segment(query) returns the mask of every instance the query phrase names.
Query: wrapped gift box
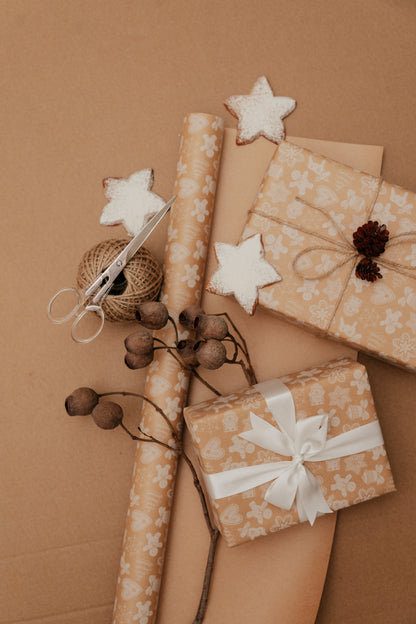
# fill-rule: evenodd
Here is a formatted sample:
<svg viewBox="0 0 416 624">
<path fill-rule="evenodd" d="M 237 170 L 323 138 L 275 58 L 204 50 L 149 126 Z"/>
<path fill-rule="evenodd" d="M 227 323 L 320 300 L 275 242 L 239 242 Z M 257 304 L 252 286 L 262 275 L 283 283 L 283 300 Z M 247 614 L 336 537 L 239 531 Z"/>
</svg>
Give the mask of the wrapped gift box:
<svg viewBox="0 0 416 624">
<path fill-rule="evenodd" d="M 284 141 L 277 149 L 263 180 L 242 235 L 242 240 L 256 233 L 261 233 L 267 259 L 282 277 L 281 281 L 260 291 L 259 302 L 261 306 L 287 319 L 399 365 L 416 370 L 416 194 Z M 371 244 L 367 255 L 371 265 L 353 244 L 353 233 L 370 220 L 388 229 L 389 239 L 383 252 L 371 258 Z M 363 267 L 365 280 L 357 276 L 355 271 Z M 374 281 L 366 281 L 372 274 Z"/>
<path fill-rule="evenodd" d="M 305 520 L 313 524 L 316 517 L 396 490 L 394 484 L 377 416 L 365 367 L 350 359 L 344 358 L 276 380 L 261 383 L 225 397 L 220 397 L 185 409 L 185 417 L 197 454 L 216 523 L 228 545 L 232 546 L 291 526 Z"/>
</svg>

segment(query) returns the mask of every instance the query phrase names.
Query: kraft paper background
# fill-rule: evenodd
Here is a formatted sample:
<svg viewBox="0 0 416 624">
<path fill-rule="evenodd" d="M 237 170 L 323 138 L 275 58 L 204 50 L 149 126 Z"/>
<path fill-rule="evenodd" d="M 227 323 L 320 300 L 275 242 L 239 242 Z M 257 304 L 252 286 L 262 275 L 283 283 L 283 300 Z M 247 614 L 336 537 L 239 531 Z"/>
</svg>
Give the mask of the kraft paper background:
<svg viewBox="0 0 416 624">
<path fill-rule="evenodd" d="M 105 201 L 100 180 L 107 176 L 125 176 L 145 166 L 155 168 L 155 191 L 168 200 L 173 187 L 179 135 L 185 113 L 198 110 L 224 116 L 229 127 L 235 127 L 235 119 L 227 117 L 221 101 L 233 93 L 248 93 L 257 77 L 266 73 L 276 93 L 297 98 L 298 108 L 285 122 L 289 135 L 384 146 L 384 178 L 416 191 L 414 105 L 416 90 L 414 75 L 416 7 L 409 0 L 336 1 L 332 0 L 284 2 L 274 0 L 229 2 L 125 0 L 17 1 L 1 0 L 1 40 L 2 244 L 2 383 L 0 526 L 1 623 L 104 624 L 111 616 L 135 447 L 123 432 L 100 432 L 89 419 L 68 419 L 63 410 L 63 397 L 80 384 L 88 384 L 100 391 L 115 389 L 136 390 L 144 376 L 123 367 L 123 339 L 131 327 L 108 325 L 102 337 L 86 347 L 71 342 L 68 327 L 49 325 L 45 312 L 47 300 L 58 288 L 73 284 L 81 254 L 99 241 L 125 233 L 121 228 L 107 229 L 98 224 Z M 416 611 L 412 578 L 415 553 L 413 461 L 415 376 L 373 359 L 359 357 L 367 366 L 397 488 L 396 494 L 340 512 L 327 580 L 317 619 L 318 624 L 365 622 L 369 624 L 412 622 Z M 177 593 L 190 579 L 189 568 L 183 567 L 162 595 L 161 621 L 169 621 L 166 604 L 174 598 L 176 610 L 188 592 Z M 192 534 L 201 547 L 194 553 L 202 574 L 207 543 L 203 523 Z M 164 246 L 166 223 L 147 245 L 160 259 Z M 222 594 L 218 599 L 225 621 L 231 621 L 232 605 Z M 135 401 L 127 401 L 129 426 L 134 425 Z M 177 498 L 178 509 L 185 499 L 186 481 Z M 175 612 L 180 621 L 188 621 L 189 607 L 185 613 Z M 294 362 L 290 351 L 284 352 L 289 369 Z M 267 587 L 258 599 L 264 603 L 270 591 Z M 260 376 L 268 364 L 259 357 Z M 193 570 L 191 581 L 199 588 L 199 579 Z M 221 585 L 226 580 L 220 571 L 215 582 Z M 167 570 L 173 562 L 173 544 Z"/>
</svg>

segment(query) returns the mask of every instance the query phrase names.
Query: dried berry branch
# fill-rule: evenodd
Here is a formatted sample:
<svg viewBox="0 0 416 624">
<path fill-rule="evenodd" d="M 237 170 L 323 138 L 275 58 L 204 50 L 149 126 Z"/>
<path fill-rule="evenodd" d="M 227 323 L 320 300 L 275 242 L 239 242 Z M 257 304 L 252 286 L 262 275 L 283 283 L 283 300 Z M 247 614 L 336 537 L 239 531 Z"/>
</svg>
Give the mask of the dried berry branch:
<svg viewBox="0 0 416 624">
<path fill-rule="evenodd" d="M 97 396 L 101 397 L 114 395 L 129 396 L 133 396 L 141 399 L 150 404 L 159 414 L 163 418 L 170 429 L 175 440 L 179 442 L 176 431 L 172 423 L 167 416 L 163 410 L 153 401 L 144 395 L 143 394 L 124 391 L 116 391 L 112 392 L 101 393 Z"/>
<path fill-rule="evenodd" d="M 244 343 L 243 345 L 236 339 L 234 335 L 228 332 L 224 341 L 230 341 L 234 347 L 234 353 L 232 357 L 226 359 L 226 362 L 230 364 L 236 364 L 240 365 L 249 385 L 253 385 L 257 383 L 257 381 L 250 359 L 246 344 L 240 333 L 233 322 L 232 322 L 227 313 L 221 313 L 226 315 L 230 323 L 241 338 L 240 338 Z M 245 360 L 237 360 L 237 359 L 240 350 Z"/>
<path fill-rule="evenodd" d="M 120 425 L 124 431 L 128 434 L 133 441 L 146 442 L 151 443 L 155 443 L 170 450 L 176 450 L 174 449 L 173 449 L 167 444 L 151 436 L 144 438 L 137 436 L 128 430 L 128 429 L 121 421 Z M 148 435 L 143 432 L 143 431 L 139 429 L 143 435 Z"/>
<path fill-rule="evenodd" d="M 193 368 L 192 373 L 193 375 L 217 396 L 221 396 L 221 393 L 217 390 L 208 382 L 194 369 Z"/>
<path fill-rule="evenodd" d="M 180 354 L 177 347 L 170 347 L 164 343 L 162 344 L 166 345 L 162 348 L 167 348 L 170 355 L 175 358 L 178 363 L 180 364 L 183 369 L 189 371 L 202 383 L 217 396 L 221 396 L 221 393 L 215 388 L 197 372 L 195 368 L 190 366 L 186 365 Z M 176 349 L 177 353 L 179 357 L 172 351 Z M 156 339 L 159 342 L 163 342 L 162 340 Z"/>
<path fill-rule="evenodd" d="M 179 316 L 179 323 L 188 330 L 195 333 L 195 339 L 179 340 L 179 334 L 177 324 L 162 302 L 147 302 L 142 304 L 137 308 L 136 317 L 140 324 L 139 329 L 125 338 L 125 346 L 127 351 L 125 362 L 128 367 L 134 369 L 142 368 L 151 363 L 155 351 L 164 348 L 179 361 L 176 355 L 180 356 L 180 363 L 183 368 L 195 372 L 195 376 L 217 395 L 221 394 L 199 374 L 194 371 L 198 366 L 212 370 L 219 369 L 224 363 L 239 364 L 249 384 L 257 383 L 244 337 L 226 312 L 218 314 L 208 315 L 198 306 L 189 306 L 182 311 Z M 162 329 L 170 321 L 175 329 L 175 343 L 171 345 L 157 337 L 153 337 L 148 330 Z M 224 342 L 232 341 L 234 348 L 234 355 L 228 359 Z M 242 355 L 242 360 L 237 360 L 239 350 Z M 229 326 L 233 329 L 236 336 L 231 332 Z"/>
<path fill-rule="evenodd" d="M 210 546 L 206 565 L 202 591 L 199 606 L 193 624 L 201 624 L 204 618 L 208 600 L 211 580 L 213 569 L 216 550 L 217 542 L 219 535 L 218 529 L 215 529 L 210 535 Z"/>
<path fill-rule="evenodd" d="M 138 307 L 136 317 L 140 324 L 137 330 L 125 339 L 126 354 L 125 363 L 131 369 L 143 368 L 152 362 L 155 350 L 164 349 L 176 360 L 183 370 L 187 370 L 216 395 L 220 397 L 220 392 L 204 379 L 196 369 L 200 366 L 212 370 L 219 369 L 224 363 L 235 364 L 240 366 L 249 384 L 257 383 L 245 340 L 227 313 L 208 315 L 198 306 L 190 306 L 179 314 L 179 323 L 194 334 L 194 338 L 180 340 L 177 324 L 164 305 L 159 302 L 145 302 Z M 119 426 L 133 441 L 155 443 L 183 457 L 191 472 L 194 486 L 198 493 L 210 537 L 210 543 L 199 606 L 192 624 L 202 624 L 206 610 L 219 532 L 211 519 L 205 494 L 194 465 L 184 450 L 182 441 L 179 437 L 171 421 L 161 407 L 143 394 L 123 391 L 98 394 L 90 388 L 78 388 L 66 399 L 65 406 L 69 415 L 84 415 L 91 414 L 96 424 L 103 429 L 113 429 Z M 113 395 L 132 396 L 139 398 L 151 405 L 167 424 L 172 438 L 170 443 L 158 439 L 138 426 L 139 436 L 130 431 L 123 423 L 123 411 L 120 405 L 111 401 L 100 402 L 100 398 Z M 157 337 L 153 337 L 149 330 L 161 329 L 170 321 L 175 329 L 175 344 L 169 345 Z M 228 359 L 225 345 L 228 341 L 234 346 L 234 354 Z M 236 336 L 229 329 L 230 324 Z"/>
<path fill-rule="evenodd" d="M 178 329 L 175 321 L 172 316 L 169 315 L 168 318 L 169 322 L 170 321 L 174 328 L 175 334 L 175 342 L 177 343 L 179 342 L 179 338 Z"/>
<path fill-rule="evenodd" d="M 232 361 L 235 362 L 237 358 L 238 354 L 238 344 L 236 340 L 231 336 L 228 338 L 224 339 L 224 342 L 231 342 L 233 345 L 234 349 L 234 353 L 232 357 Z"/>
<path fill-rule="evenodd" d="M 142 394 L 124 391 L 117 392 L 113 391 L 99 394 L 89 388 L 78 388 L 65 401 L 66 411 L 71 415 L 87 415 L 91 413 L 96 424 L 103 429 L 113 429 L 119 426 L 133 441 L 156 444 L 176 453 L 183 457 L 191 472 L 193 479 L 193 483 L 198 493 L 202 508 L 204 517 L 210 536 L 210 545 L 199 606 L 193 624 L 201 624 L 203 620 L 207 603 L 214 562 L 215 551 L 219 532 L 212 522 L 210 516 L 207 502 L 204 491 L 195 468 L 191 460 L 184 450 L 183 445 L 165 412 L 155 403 Z M 175 446 L 158 439 L 144 430 L 138 424 L 137 428 L 141 435 L 138 436 L 131 432 L 123 422 L 123 411 L 120 405 L 109 401 L 99 402 L 100 398 L 116 395 L 133 396 L 142 399 L 150 404 L 169 426 Z"/>
<path fill-rule="evenodd" d="M 191 471 L 194 485 L 198 492 L 203 510 L 204 516 L 210 535 L 210 546 L 205 571 L 203 585 L 198 609 L 193 624 L 199 624 L 203 622 L 209 595 L 209 590 L 213 571 L 214 561 L 219 531 L 212 522 L 210 516 L 206 498 L 197 474 L 192 462 L 182 448 L 182 455 L 184 459 Z"/>
<path fill-rule="evenodd" d="M 216 316 L 220 316 L 218 317 L 224 316 L 230 324 L 240 339 L 244 347 L 244 351 L 247 356 L 248 356 L 248 350 L 246 342 L 243 336 L 234 323 L 227 312 L 223 312 L 221 313 L 217 313 L 213 315 Z"/>
<path fill-rule="evenodd" d="M 235 340 L 241 350 L 244 354 L 247 364 L 247 372 L 243 368 L 246 378 L 251 385 L 258 383 L 251 361 L 248 349 L 247 344 L 243 336 L 235 324 L 232 320 L 227 312 L 223 312 L 215 314 L 215 316 L 224 316 L 230 324 L 233 329 L 238 336 L 241 342 L 241 345 L 230 332 L 229 335 L 233 340 Z"/>
<path fill-rule="evenodd" d="M 232 357 L 226 359 L 226 363 L 232 364 L 236 364 L 240 365 L 244 374 L 249 385 L 254 385 L 257 381 L 256 377 L 250 363 L 245 351 L 241 344 L 235 339 L 236 338 L 229 333 L 229 338 L 227 338 L 223 341 L 230 341 L 234 346 L 234 352 Z M 245 363 L 244 360 L 237 360 L 238 354 L 240 350 L 247 361 Z"/>
</svg>

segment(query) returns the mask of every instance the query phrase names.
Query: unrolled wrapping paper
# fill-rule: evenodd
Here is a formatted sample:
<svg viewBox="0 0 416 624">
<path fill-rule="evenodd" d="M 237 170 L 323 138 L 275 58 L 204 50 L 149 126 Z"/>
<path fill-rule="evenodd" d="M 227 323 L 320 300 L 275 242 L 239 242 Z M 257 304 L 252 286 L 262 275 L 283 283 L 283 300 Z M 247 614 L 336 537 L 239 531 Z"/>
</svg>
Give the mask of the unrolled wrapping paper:
<svg viewBox="0 0 416 624">
<path fill-rule="evenodd" d="M 232 549 L 227 546 L 224 539 L 219 539 L 211 588 L 204 624 L 218 624 L 218 620 L 241 624 L 275 624 L 277 616 L 280 624 L 313 624 L 321 597 L 335 525 L 336 514 L 328 514 L 315 523 L 312 529 L 305 522 L 284 533 L 253 541 Z M 157 624 L 184 624 L 195 610 L 199 599 L 206 558 L 207 542 L 206 528 L 199 501 L 196 496 L 189 471 L 185 469 L 179 471 L 175 487 L 175 503 L 169 533 L 168 556 L 165 562 L 163 590 L 160 597 Z M 203 307 L 208 314 L 226 310 L 246 338 L 258 379 L 269 379 L 342 356 L 354 357 L 355 353 L 343 344 L 318 338 L 296 326 L 278 320 L 260 310 L 250 318 L 231 297 L 219 299 L 216 295 L 204 292 Z M 246 216 L 276 147 L 268 141 L 261 139 L 247 146 L 236 146 L 236 131 L 225 128 L 221 164 L 206 272 L 210 276 L 216 265 L 212 242 L 217 241 L 235 243 L 237 233 L 242 231 Z M 377 175 L 380 170 L 382 149 L 374 146 L 363 146 L 290 138 L 292 142 Z M 240 390 L 245 380 L 240 371 L 230 365 L 213 374 L 211 382 L 225 394 Z M 189 403 L 193 405 L 212 398 L 212 393 L 199 382 L 191 383 Z"/>
<path fill-rule="evenodd" d="M 194 443 L 210 497 L 215 520 L 228 545 L 233 546 L 286 528 L 305 520 L 314 522 L 316 514 L 327 513 L 370 499 L 395 489 L 365 367 L 349 358 L 343 358 L 268 382 L 262 383 L 225 397 L 217 398 L 185 409 L 185 418 Z"/>
<path fill-rule="evenodd" d="M 165 257 L 164 280 L 161 299 L 175 319 L 186 306 L 199 304 L 200 300 L 221 154 L 224 125 L 222 119 L 208 114 L 190 114 L 185 117 L 180 149 L 174 192 L 177 198 L 171 213 Z M 155 621 L 173 496 L 177 461 L 175 453 L 155 444 L 138 443 L 123 545 L 113 618 L 113 624 L 130 624 L 135 621 L 150 624 Z M 189 376 L 167 351 L 157 351 L 148 372 L 144 394 L 163 409 L 179 433 L 182 426 L 181 416 L 188 390 Z M 142 410 L 141 429 L 168 443 L 171 436 L 168 426 L 154 409 L 146 405 Z M 175 341 L 174 329 L 169 325 L 156 335 L 170 345 Z M 181 339 L 188 335 L 182 330 Z"/>
<path fill-rule="evenodd" d="M 276 151 L 252 207 L 242 238 L 261 232 L 267 258 L 281 275 L 281 281 L 260 291 L 259 300 L 261 306 L 298 324 L 409 369 L 416 370 L 416 194 L 288 142 L 283 142 Z M 355 270 L 362 257 L 352 244 L 354 231 L 370 219 L 386 226 L 390 235 L 384 253 L 374 258 L 379 265 L 382 278 L 370 283 L 356 276 Z"/>
</svg>

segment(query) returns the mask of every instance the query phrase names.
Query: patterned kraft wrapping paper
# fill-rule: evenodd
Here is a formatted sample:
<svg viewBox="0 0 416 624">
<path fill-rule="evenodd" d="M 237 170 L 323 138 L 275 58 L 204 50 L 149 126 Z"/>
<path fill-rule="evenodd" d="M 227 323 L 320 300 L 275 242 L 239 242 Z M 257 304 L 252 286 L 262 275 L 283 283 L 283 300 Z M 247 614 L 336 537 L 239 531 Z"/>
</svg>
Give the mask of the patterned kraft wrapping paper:
<svg viewBox="0 0 416 624">
<path fill-rule="evenodd" d="M 185 409 L 185 420 L 190 431 L 202 470 L 208 475 L 236 468 L 288 459 L 245 440 L 238 435 L 251 429 L 250 411 L 277 426 L 263 396 L 253 386 L 225 397 L 220 397 Z M 329 414 L 328 439 L 355 428 L 377 420 L 376 412 L 366 370 L 364 366 L 347 357 L 280 378 L 292 394 L 297 420 L 320 414 Z M 396 490 L 384 444 L 367 451 L 340 458 L 316 462 L 305 461 L 305 465 L 318 480 L 325 499 L 331 509 L 335 511 Z M 252 489 L 217 500 L 210 499 L 216 524 L 230 547 L 289 527 L 300 522 L 295 503 L 290 511 L 274 506 L 263 499 L 269 486 L 270 482 Z"/>
<path fill-rule="evenodd" d="M 276 151 L 260 187 L 242 235 L 242 240 L 261 231 L 267 259 L 274 265 L 283 279 L 279 283 L 262 289 L 259 298 L 260 305 L 276 314 L 319 333 L 324 334 L 400 366 L 416 371 L 416 194 L 382 180 L 377 197 L 379 179 L 287 142 L 282 142 Z M 413 236 L 387 247 L 379 259 L 406 265 L 406 270 L 380 266 L 383 277 L 372 283 L 355 277 L 355 267 L 360 258 L 350 260 L 326 277 L 318 279 L 305 279 L 294 272 L 293 263 L 298 253 L 312 247 L 324 247 L 326 250 L 310 251 L 299 259 L 297 266 L 309 278 L 328 271 L 351 255 L 340 248 L 339 243 L 345 246 L 345 242 L 328 216 L 309 206 L 315 206 L 329 213 L 347 239 L 352 242 L 352 233 L 370 219 L 386 225 L 391 236 L 413 231 Z"/>
<path fill-rule="evenodd" d="M 181 310 L 186 306 L 199 304 L 200 300 L 221 154 L 224 124 L 222 119 L 209 114 L 190 114 L 185 117 L 174 189 L 177 198 L 171 212 L 165 256 L 164 277 L 161 299 L 176 320 Z M 155 444 L 138 443 L 123 544 L 112 624 L 152 624 L 156 619 L 160 585 L 162 575 L 177 464 L 176 454 Z M 180 434 L 182 426 L 180 416 L 187 396 L 189 377 L 171 355 L 164 351 L 157 351 L 148 372 L 144 394 L 163 409 Z M 170 429 L 154 409 L 145 405 L 142 412 L 141 427 L 156 438 L 168 442 L 170 438 Z M 170 345 L 176 339 L 171 323 L 156 334 Z M 187 332 L 181 331 L 180 339 L 188 336 Z"/>
</svg>

